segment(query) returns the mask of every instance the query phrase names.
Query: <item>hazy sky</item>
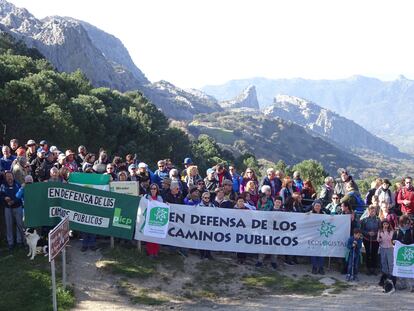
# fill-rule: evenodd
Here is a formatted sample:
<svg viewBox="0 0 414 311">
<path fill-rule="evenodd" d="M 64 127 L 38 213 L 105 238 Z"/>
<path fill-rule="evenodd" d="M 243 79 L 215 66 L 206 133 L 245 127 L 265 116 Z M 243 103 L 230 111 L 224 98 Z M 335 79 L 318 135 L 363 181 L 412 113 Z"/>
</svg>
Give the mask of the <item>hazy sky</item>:
<svg viewBox="0 0 414 311">
<path fill-rule="evenodd" d="M 119 0 L 113 1 L 99 0 L 9 0 L 17 6 L 26 8 L 38 18 L 53 15 L 69 16 L 86 21 L 120 38 L 130 53 L 135 63 L 152 82 L 163 79 L 182 87 L 200 87 L 207 84 L 218 84 L 233 79 L 256 77 L 281 78 L 299 77 L 317 79 L 344 78 L 356 74 L 392 79 L 401 74 L 414 79 L 414 44 L 412 39 L 414 27 L 414 1 L 391 0 L 387 1 L 353 0 L 284 0 L 280 1 L 248 0 Z"/>
</svg>

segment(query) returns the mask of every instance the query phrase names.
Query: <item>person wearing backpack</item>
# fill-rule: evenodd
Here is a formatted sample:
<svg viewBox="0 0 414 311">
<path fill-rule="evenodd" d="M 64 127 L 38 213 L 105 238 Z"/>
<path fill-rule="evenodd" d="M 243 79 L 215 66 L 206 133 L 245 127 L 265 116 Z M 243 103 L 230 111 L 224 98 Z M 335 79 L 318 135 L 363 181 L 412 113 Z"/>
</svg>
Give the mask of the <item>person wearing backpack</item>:
<svg viewBox="0 0 414 311">
<path fill-rule="evenodd" d="M 346 195 L 340 200 L 341 204 L 345 202 L 347 202 L 355 213 L 358 220 L 360 220 L 359 219 L 363 213 L 365 208 L 365 204 L 358 192 L 353 187 L 352 183 L 348 183 L 347 185 L 346 183 Z"/>
<path fill-rule="evenodd" d="M 384 179 L 382 185 L 376 190 L 375 195 L 377 195 L 379 199 L 379 203 L 385 202 L 388 203 L 389 206 L 392 207 L 394 206 L 395 202 L 393 195 L 390 188 L 391 186 L 391 184 L 389 180 L 388 179 Z"/>
<path fill-rule="evenodd" d="M 414 218 L 414 189 L 412 185 L 412 178 L 408 176 L 405 179 L 405 185 L 398 194 L 397 197 L 397 203 L 401 205 L 401 211 L 403 215 L 407 215 L 413 222 Z"/>
</svg>

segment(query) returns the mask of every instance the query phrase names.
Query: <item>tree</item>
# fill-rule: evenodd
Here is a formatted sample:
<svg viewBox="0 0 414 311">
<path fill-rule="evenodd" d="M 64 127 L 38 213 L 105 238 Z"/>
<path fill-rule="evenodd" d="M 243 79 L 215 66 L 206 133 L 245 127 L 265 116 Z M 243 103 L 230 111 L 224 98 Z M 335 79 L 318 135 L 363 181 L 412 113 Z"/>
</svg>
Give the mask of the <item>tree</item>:
<svg viewBox="0 0 414 311">
<path fill-rule="evenodd" d="M 316 188 L 324 183 L 324 178 L 328 175 L 326 171 L 324 170 L 323 166 L 320 162 L 313 160 L 305 160 L 293 166 L 293 171 L 299 171 L 303 180 L 310 180 L 314 186 Z"/>
</svg>

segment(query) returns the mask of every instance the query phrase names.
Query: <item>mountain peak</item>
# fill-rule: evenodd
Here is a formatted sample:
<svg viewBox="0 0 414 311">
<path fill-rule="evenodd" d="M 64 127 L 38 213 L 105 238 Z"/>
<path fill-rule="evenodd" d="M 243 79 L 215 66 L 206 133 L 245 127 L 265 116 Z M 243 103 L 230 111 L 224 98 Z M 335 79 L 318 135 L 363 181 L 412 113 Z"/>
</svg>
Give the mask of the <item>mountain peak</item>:
<svg viewBox="0 0 414 311">
<path fill-rule="evenodd" d="M 254 85 L 250 85 L 244 89 L 241 93 L 234 98 L 230 100 L 220 102 L 220 105 L 224 108 L 250 108 L 254 109 L 259 110 L 259 102 L 258 104 L 256 89 Z"/>
</svg>

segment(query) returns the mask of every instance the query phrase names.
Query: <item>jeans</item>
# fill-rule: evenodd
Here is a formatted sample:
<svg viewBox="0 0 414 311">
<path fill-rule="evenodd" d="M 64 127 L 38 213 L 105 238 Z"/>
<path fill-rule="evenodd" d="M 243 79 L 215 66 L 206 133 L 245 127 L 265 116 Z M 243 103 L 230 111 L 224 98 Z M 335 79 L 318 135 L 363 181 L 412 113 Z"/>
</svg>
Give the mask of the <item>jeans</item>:
<svg viewBox="0 0 414 311">
<path fill-rule="evenodd" d="M 9 246 L 13 246 L 14 244 L 14 233 L 13 235 L 14 227 L 14 223 L 16 226 L 16 242 L 19 243 L 23 243 L 24 232 L 23 227 L 23 209 L 22 207 L 14 208 L 5 207 L 4 212 L 5 210 L 5 217 L 7 236 L 7 241 Z"/>
<path fill-rule="evenodd" d="M 392 275 L 393 267 L 393 248 L 391 247 L 389 248 L 380 248 L 381 262 L 381 269 L 384 274 Z"/>
<path fill-rule="evenodd" d="M 348 275 L 352 275 L 354 276 L 358 274 L 359 260 L 359 253 L 355 252 L 354 248 L 350 250 L 348 261 L 347 264 L 347 273 Z"/>
<path fill-rule="evenodd" d="M 85 233 L 83 231 L 82 236 L 82 247 L 92 247 L 96 246 L 96 236 L 95 234 Z"/>
<path fill-rule="evenodd" d="M 319 269 L 322 268 L 323 268 L 324 264 L 324 257 L 322 257 L 312 256 L 311 259 L 312 266 Z"/>
</svg>

